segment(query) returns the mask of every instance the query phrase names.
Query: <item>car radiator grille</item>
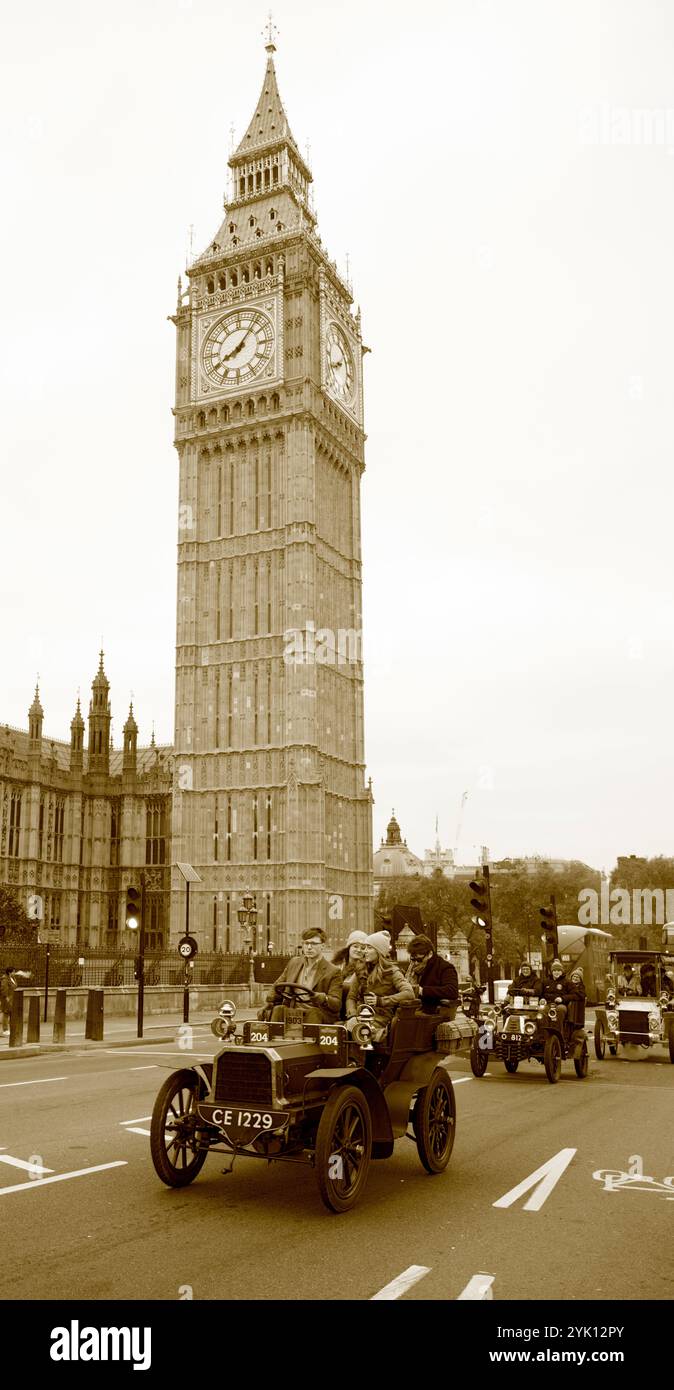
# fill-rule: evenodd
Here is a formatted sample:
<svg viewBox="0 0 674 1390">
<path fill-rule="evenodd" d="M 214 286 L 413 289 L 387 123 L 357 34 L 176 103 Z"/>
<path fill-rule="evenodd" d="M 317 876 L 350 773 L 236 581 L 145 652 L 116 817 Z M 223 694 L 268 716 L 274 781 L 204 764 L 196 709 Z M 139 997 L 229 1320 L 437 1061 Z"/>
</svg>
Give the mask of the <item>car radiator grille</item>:
<svg viewBox="0 0 674 1390">
<path fill-rule="evenodd" d="M 647 1036 L 649 1032 L 648 1016 L 644 1011 L 626 1010 L 621 1009 L 619 1014 L 620 1030 L 621 1035 L 632 1035 L 636 1038 Z"/>
<path fill-rule="evenodd" d="M 272 1090 L 272 1060 L 262 1053 L 242 1052 L 225 1053 L 217 1060 L 214 1091 L 214 1103 L 222 1103 L 232 1101 L 252 1102 L 268 1106 L 273 1105 Z"/>
</svg>

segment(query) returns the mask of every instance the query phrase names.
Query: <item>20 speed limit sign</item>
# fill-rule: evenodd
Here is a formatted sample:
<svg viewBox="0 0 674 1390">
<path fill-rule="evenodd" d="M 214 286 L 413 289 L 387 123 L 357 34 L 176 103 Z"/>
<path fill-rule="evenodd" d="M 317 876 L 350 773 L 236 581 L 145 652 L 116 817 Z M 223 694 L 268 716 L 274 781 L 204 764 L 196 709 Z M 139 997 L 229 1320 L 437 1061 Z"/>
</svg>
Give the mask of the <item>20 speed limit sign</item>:
<svg viewBox="0 0 674 1390">
<path fill-rule="evenodd" d="M 198 951 L 198 943 L 194 937 L 188 935 L 182 937 L 178 944 L 178 949 L 179 953 L 183 959 L 188 960 L 195 956 Z"/>
</svg>

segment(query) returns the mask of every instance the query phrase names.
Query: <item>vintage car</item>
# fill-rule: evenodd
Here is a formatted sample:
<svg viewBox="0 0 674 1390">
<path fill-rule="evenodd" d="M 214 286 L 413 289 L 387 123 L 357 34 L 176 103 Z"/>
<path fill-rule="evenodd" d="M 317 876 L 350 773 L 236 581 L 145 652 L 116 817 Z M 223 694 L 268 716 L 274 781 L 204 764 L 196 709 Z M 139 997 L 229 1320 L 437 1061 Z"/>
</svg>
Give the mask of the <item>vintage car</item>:
<svg viewBox="0 0 674 1390">
<path fill-rule="evenodd" d="M 536 1061 L 543 1064 L 548 1082 L 554 1084 L 560 1079 L 562 1062 L 572 1058 L 577 1077 L 583 1079 L 587 1076 L 589 1063 L 587 1035 L 584 1030 L 584 1008 L 571 1019 L 569 1007 L 561 1002 L 548 1002 L 529 991 L 524 990 L 511 1000 L 506 1001 L 499 1007 L 482 1007 L 478 1024 L 478 1034 L 471 1047 L 471 1067 L 475 1076 L 484 1076 L 490 1056 L 503 1061 L 507 1072 L 515 1074 L 521 1061 Z"/>
<path fill-rule="evenodd" d="M 652 950 L 617 950 L 609 953 L 610 982 L 607 986 L 605 1003 L 596 1007 L 594 1037 L 595 1054 L 598 1060 L 604 1060 L 607 1046 L 612 1057 L 616 1055 L 619 1047 L 631 1044 L 648 1049 L 658 1044 L 668 1047 L 670 1061 L 674 1063 L 674 983 L 670 977 L 670 961 L 663 953 Z"/>
<path fill-rule="evenodd" d="M 234 1003 L 222 1005 L 213 1030 L 221 1034 L 226 1023 L 226 1039 L 211 1063 L 199 1062 L 169 1074 L 157 1096 L 151 1120 L 151 1155 L 157 1175 L 169 1186 L 181 1187 L 193 1182 L 211 1150 L 227 1157 L 227 1172 L 238 1155 L 270 1161 L 306 1162 L 314 1167 L 322 1200 L 332 1212 L 347 1212 L 363 1193 L 370 1160 L 391 1156 L 395 1140 L 406 1135 L 410 1124 L 422 1165 L 432 1174 L 443 1172 L 451 1157 L 456 1123 L 454 1092 L 448 1070 L 453 1054 L 468 1055 L 476 1025 L 450 1008 L 424 1014 L 414 1002 L 399 1008 L 384 1040 L 375 1043 L 371 1009 L 361 1009 L 351 1034 L 344 1023 L 318 1024 L 304 1021 L 311 994 L 298 985 L 283 985 L 283 1018 L 279 1021 L 247 1020 L 237 1027 Z"/>
</svg>

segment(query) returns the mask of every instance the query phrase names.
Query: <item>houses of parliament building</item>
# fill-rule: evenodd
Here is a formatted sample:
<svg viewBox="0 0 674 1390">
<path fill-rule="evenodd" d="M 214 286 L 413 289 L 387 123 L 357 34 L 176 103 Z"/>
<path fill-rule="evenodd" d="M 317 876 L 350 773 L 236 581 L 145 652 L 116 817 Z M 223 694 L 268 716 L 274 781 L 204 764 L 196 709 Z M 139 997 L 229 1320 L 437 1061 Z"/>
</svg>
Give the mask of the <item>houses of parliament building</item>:
<svg viewBox="0 0 674 1390">
<path fill-rule="evenodd" d="M 353 928 L 369 929 L 372 919 L 372 792 L 365 780 L 361 632 L 360 483 L 364 468 L 362 336 L 350 289 L 321 245 L 310 193 L 312 175 L 290 129 L 278 89 L 270 28 L 263 85 L 250 124 L 229 160 L 231 182 L 219 228 L 178 287 L 176 326 L 175 444 L 179 461 L 178 578 L 174 747 L 140 747 L 132 708 L 120 750 L 110 747 L 110 694 L 102 656 L 92 687 L 86 752 L 79 701 L 68 742 L 44 742 L 39 692 L 30 707 L 28 731 L 0 727 L 0 882 L 42 902 L 44 936 L 98 948 L 125 944 L 125 888 L 149 866 L 148 945 L 174 944 L 184 928 L 184 882 L 177 865 L 190 863 L 201 877 L 190 896 L 190 926 L 203 950 L 241 947 L 236 908 L 244 891 L 255 893 L 261 944 L 291 952 L 307 927 L 321 925 L 334 946 Z"/>
</svg>

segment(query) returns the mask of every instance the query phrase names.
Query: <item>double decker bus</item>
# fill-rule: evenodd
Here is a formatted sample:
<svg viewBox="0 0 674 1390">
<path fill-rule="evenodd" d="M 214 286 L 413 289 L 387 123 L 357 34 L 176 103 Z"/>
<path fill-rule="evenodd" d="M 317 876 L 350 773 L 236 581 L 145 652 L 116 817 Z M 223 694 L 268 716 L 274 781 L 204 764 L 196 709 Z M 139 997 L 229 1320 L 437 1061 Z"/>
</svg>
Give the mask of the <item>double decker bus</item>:
<svg viewBox="0 0 674 1390">
<path fill-rule="evenodd" d="M 613 938 L 611 934 L 596 928 L 583 927 L 577 924 L 558 925 L 558 940 L 560 956 L 567 976 L 576 968 L 582 967 L 587 1004 L 604 1002 L 608 967 L 608 954 Z"/>
</svg>

